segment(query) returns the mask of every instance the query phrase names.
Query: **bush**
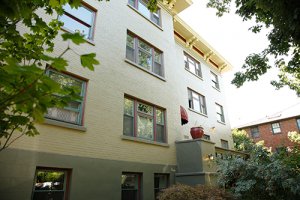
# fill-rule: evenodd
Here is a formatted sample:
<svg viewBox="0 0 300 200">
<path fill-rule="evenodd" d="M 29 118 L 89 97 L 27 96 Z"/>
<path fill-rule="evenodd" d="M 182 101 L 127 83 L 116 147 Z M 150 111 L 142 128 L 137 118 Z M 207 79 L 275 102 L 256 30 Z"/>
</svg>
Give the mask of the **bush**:
<svg viewBox="0 0 300 200">
<path fill-rule="evenodd" d="M 161 191 L 157 197 L 157 199 L 162 200 L 196 200 L 201 199 L 205 200 L 205 199 L 224 200 L 228 200 L 235 199 L 235 197 L 231 194 L 220 188 L 216 186 L 212 186 L 204 185 L 200 184 L 194 187 L 183 184 L 177 183 L 176 184 L 168 188 Z"/>
</svg>

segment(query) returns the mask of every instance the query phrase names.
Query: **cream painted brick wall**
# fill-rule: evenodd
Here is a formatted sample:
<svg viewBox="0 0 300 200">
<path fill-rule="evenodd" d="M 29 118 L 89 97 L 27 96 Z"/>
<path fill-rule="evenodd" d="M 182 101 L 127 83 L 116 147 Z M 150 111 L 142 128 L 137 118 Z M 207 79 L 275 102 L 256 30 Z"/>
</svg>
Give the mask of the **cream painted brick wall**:
<svg viewBox="0 0 300 200">
<path fill-rule="evenodd" d="M 69 45 L 76 53 L 68 51 L 63 57 L 69 61 L 68 71 L 83 78 L 88 80 L 84 116 L 84 126 L 88 128 L 86 132 L 79 131 L 46 124 L 37 126 L 41 134 L 33 138 L 24 137 L 16 141 L 11 147 L 39 151 L 81 156 L 119 160 L 172 165 L 176 164 L 175 140 L 182 140 L 184 134 L 189 136 L 189 131 L 196 121 L 204 126 L 206 134 L 211 135 L 211 140 L 221 147 L 220 139 L 229 140 L 229 146 L 233 148 L 228 114 L 221 75 L 211 65 L 204 62 L 201 56 L 184 48 L 180 41 L 175 42 L 172 17 L 166 10 L 161 9 L 162 26 L 163 31 L 155 26 L 127 5 L 127 0 L 122 0 L 106 2 L 99 2 L 92 0 L 84 1 L 97 10 L 97 15 L 94 38 L 95 46 L 87 43 L 79 46 L 73 44 Z M 170 147 L 165 147 L 125 140 L 120 139 L 123 133 L 123 104 L 125 93 L 166 109 L 167 136 Z M 163 52 L 165 81 L 153 76 L 134 66 L 125 62 L 126 40 L 127 29 L 131 31 Z M 180 105 L 188 109 L 187 87 L 193 89 L 206 97 L 208 118 L 188 110 L 190 121 L 188 125 L 181 126 L 180 111 Z M 203 81 L 193 75 L 184 69 L 183 56 L 183 51 L 187 52 L 200 62 L 203 75 Z M 100 61 L 101 65 L 96 66 L 94 72 L 81 68 L 79 57 L 75 53 L 82 54 L 94 52 L 97 54 L 96 59 Z M 218 123 L 216 119 L 215 101 L 224 107 L 226 125 Z M 59 35 L 55 41 L 55 50 L 52 55 L 60 55 L 68 45 Z M 210 70 L 218 74 L 221 92 L 216 91 L 212 86 L 210 78 Z M 41 9 L 39 15 L 50 21 Z M 215 132 L 209 131 L 212 126 L 216 127 Z M 54 20 L 58 15 L 53 15 Z M 20 30 L 25 31 L 21 26 Z"/>
</svg>

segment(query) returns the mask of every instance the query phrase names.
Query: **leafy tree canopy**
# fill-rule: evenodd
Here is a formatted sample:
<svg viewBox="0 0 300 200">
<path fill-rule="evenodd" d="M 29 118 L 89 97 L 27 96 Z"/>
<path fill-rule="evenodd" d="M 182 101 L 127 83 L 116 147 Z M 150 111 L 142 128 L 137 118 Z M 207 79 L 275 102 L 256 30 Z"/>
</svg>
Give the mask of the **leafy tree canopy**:
<svg viewBox="0 0 300 200">
<path fill-rule="evenodd" d="M 249 137 L 245 130 L 238 130 L 236 127 L 233 131 L 232 129 L 232 134 L 234 143 L 234 147 L 236 151 L 243 151 L 252 150 L 254 147 L 254 145 L 261 146 L 265 145 L 264 144 L 264 141 L 260 141 L 256 143 L 250 138 Z"/>
<path fill-rule="evenodd" d="M 266 73 L 268 69 L 272 68 L 272 65 L 268 63 L 269 59 L 269 56 L 274 56 L 276 60 L 273 66 L 279 68 L 279 81 L 271 81 L 271 84 L 278 89 L 287 86 L 291 89 L 296 91 L 297 95 L 300 96 L 300 14 L 300 0 L 236 0 L 235 5 L 237 9 L 236 12 L 245 21 L 255 19 L 256 25 L 248 29 L 255 33 L 259 33 L 263 27 L 269 28 L 268 39 L 271 44 L 260 53 L 255 53 L 251 54 L 245 59 L 245 63 L 242 67 L 243 71 L 235 73 L 235 77 L 232 81 L 232 84 L 236 85 L 238 88 L 242 86 L 245 81 L 254 81 L 258 80 L 260 76 Z M 225 13 L 229 13 L 230 10 L 231 0 L 209 0 L 207 7 L 215 8 L 219 11 L 215 14 L 220 17 Z M 290 51 L 292 58 L 286 63 L 281 56 L 287 56 Z"/>
</svg>

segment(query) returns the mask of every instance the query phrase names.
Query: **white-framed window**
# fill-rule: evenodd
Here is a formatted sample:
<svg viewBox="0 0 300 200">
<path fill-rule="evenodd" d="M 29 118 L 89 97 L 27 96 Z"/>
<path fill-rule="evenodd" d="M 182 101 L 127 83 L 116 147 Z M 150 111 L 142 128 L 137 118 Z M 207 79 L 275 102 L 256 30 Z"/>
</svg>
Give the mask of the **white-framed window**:
<svg viewBox="0 0 300 200">
<path fill-rule="evenodd" d="M 216 107 L 217 120 L 221 122 L 225 123 L 224 115 L 223 111 L 223 107 L 221 105 L 217 104 L 216 105 L 215 103 Z"/>
<path fill-rule="evenodd" d="M 128 0 L 129 5 L 130 5 L 137 10 L 144 16 L 159 26 L 161 26 L 161 11 L 158 7 L 157 10 L 154 12 L 150 12 L 147 8 L 148 0 Z"/>
<path fill-rule="evenodd" d="M 258 126 L 254 126 L 256 127 L 252 127 L 250 128 L 251 132 L 252 138 L 259 137 L 260 137 L 259 130 Z"/>
<path fill-rule="evenodd" d="M 189 108 L 190 108 L 196 111 L 197 112 L 201 113 L 206 115 L 207 113 L 206 108 L 205 97 L 189 89 L 188 90 L 188 96 Z"/>
<path fill-rule="evenodd" d="M 77 87 L 82 90 L 77 95 L 81 96 L 82 100 L 71 101 L 68 107 L 60 108 L 56 107 L 48 108 L 48 113 L 43 116 L 47 118 L 65 122 L 73 124 L 82 125 L 82 118 L 84 110 L 83 111 L 84 105 L 83 107 L 84 102 L 86 85 L 86 82 L 77 78 L 75 78 L 69 75 L 56 71 L 52 69 L 47 69 L 46 73 L 50 78 L 59 83 L 62 87 L 66 86 L 67 87 L 73 86 Z M 54 94 L 53 96 L 58 96 Z"/>
<path fill-rule="evenodd" d="M 218 89 L 221 89 L 219 87 L 218 76 L 212 72 L 211 73 L 212 86 Z"/>
<path fill-rule="evenodd" d="M 272 123 L 271 125 L 273 133 L 274 134 L 281 133 L 281 129 L 280 124 L 279 122 L 274 122 L 276 123 Z"/>
<path fill-rule="evenodd" d="M 64 22 L 64 27 L 71 31 L 80 33 L 82 35 L 87 39 L 93 40 L 94 23 L 95 21 L 96 11 L 92 9 L 84 4 L 82 4 L 82 7 L 78 7 L 78 9 L 74 8 L 71 8 L 69 4 L 67 4 L 63 7 L 64 11 L 64 14 L 58 17 L 58 21 Z"/>
<path fill-rule="evenodd" d="M 201 68 L 200 63 L 198 62 L 187 54 L 185 53 L 184 52 L 184 56 L 185 68 L 187 69 L 194 74 L 200 77 L 202 77 Z"/>
</svg>

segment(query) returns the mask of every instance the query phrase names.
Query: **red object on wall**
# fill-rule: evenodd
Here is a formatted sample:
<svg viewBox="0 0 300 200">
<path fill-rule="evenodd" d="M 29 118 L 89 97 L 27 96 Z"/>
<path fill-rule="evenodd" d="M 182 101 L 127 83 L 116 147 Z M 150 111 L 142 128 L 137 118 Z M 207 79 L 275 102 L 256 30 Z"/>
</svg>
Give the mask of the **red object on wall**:
<svg viewBox="0 0 300 200">
<path fill-rule="evenodd" d="M 181 124 L 183 125 L 188 123 L 188 115 L 185 109 L 181 106 L 180 105 L 181 119 Z"/>
<path fill-rule="evenodd" d="M 204 131 L 202 127 L 192 127 L 190 132 L 193 139 L 195 139 L 202 138 L 204 134 Z"/>
</svg>

